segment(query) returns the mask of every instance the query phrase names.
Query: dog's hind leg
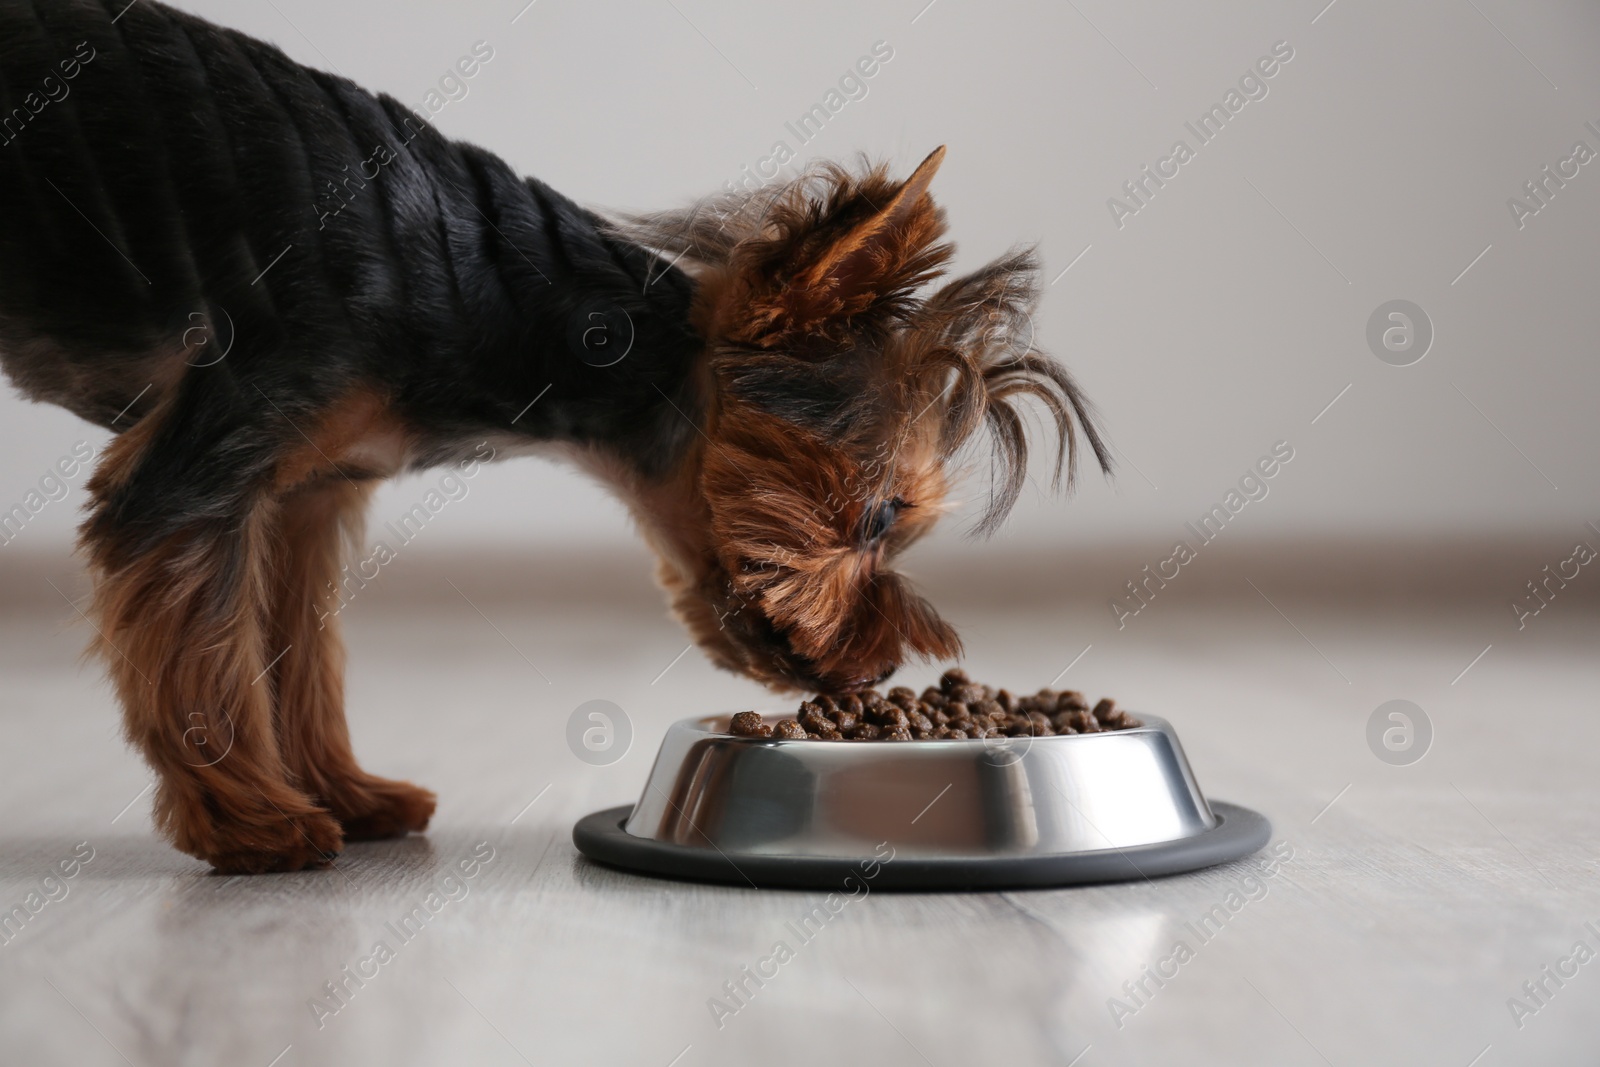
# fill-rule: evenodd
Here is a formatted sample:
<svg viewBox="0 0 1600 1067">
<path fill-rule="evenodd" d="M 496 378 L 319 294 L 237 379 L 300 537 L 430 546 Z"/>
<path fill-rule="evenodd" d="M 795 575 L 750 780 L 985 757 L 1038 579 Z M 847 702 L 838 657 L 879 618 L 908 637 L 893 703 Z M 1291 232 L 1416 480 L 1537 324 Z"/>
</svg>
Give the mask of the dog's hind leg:
<svg viewBox="0 0 1600 1067">
<path fill-rule="evenodd" d="M 271 487 L 275 457 L 285 440 L 258 410 L 266 405 L 237 383 L 214 377 L 203 389 L 191 380 L 111 445 L 89 485 L 91 501 L 81 538 L 94 578 L 98 644 L 124 708 L 127 734 L 156 771 L 155 820 L 177 847 L 230 874 L 296 870 L 327 865 L 342 847 L 342 828 L 334 816 L 293 784 L 276 732 L 269 669 L 280 648 L 271 645 L 270 601 L 273 546 L 281 511 Z"/>
<path fill-rule="evenodd" d="M 435 794 L 408 783 L 376 777 L 363 772 L 353 756 L 343 708 L 344 651 L 339 634 L 338 606 L 342 603 L 342 565 L 360 542 L 363 512 L 371 483 L 356 483 L 335 474 L 291 491 L 280 501 L 271 605 L 270 648 L 286 650 L 270 672 L 277 705 L 276 730 L 282 759 L 299 787 L 331 810 L 342 825 L 346 840 L 387 838 L 425 829 L 435 808 Z"/>
</svg>

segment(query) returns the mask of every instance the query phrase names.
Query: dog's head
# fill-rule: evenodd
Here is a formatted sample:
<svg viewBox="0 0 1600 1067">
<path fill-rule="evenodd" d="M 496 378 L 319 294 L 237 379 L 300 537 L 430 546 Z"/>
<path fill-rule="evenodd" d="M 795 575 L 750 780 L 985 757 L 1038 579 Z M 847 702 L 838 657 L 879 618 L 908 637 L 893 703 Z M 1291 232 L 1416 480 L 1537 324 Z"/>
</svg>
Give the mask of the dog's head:
<svg viewBox="0 0 1600 1067">
<path fill-rule="evenodd" d="M 956 633 L 893 567 L 897 557 L 930 530 L 945 509 L 957 453 L 986 425 L 995 444 L 996 476 L 980 531 L 992 531 L 1014 504 L 1026 477 L 1027 437 L 1014 399 L 1031 394 L 1048 410 L 1056 430 L 1056 476 L 1071 482 L 1081 429 L 1103 470 L 1110 459 L 1068 371 L 1033 347 L 1031 314 L 1037 301 L 1036 260 L 1021 250 L 921 295 L 952 255 L 943 215 L 927 192 L 945 151 L 941 147 L 901 184 L 875 166 L 856 174 L 826 165 L 794 181 L 703 203 L 688 211 L 632 218 L 623 225 L 632 238 L 682 260 L 696 277 L 696 327 L 707 343 L 699 378 L 701 423 L 672 486 L 643 502 L 643 526 L 662 557 L 660 575 L 678 614 L 713 661 L 779 689 L 848 690 L 878 683 L 910 657 L 950 658 L 961 651 Z"/>
</svg>

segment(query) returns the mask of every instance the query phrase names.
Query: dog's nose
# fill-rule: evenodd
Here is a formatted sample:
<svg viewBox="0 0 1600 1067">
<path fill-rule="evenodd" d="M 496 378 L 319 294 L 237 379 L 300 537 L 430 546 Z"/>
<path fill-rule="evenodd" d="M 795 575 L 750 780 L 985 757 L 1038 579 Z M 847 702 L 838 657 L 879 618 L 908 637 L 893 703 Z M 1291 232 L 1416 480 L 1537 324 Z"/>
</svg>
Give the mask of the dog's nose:
<svg viewBox="0 0 1600 1067">
<path fill-rule="evenodd" d="M 815 662 L 794 650 L 788 634 L 775 629 L 763 619 L 764 626 L 760 637 L 770 656 L 775 653 L 779 672 L 802 687 L 821 693 L 837 693 L 864 690 L 878 685 L 896 672 L 901 664 L 897 659 L 882 665 L 856 664 L 857 670 L 849 673 L 823 673 Z"/>
<path fill-rule="evenodd" d="M 899 663 L 892 663 L 875 675 L 863 674 L 832 679 L 812 678 L 808 680 L 812 686 L 823 692 L 835 691 L 852 692 L 875 687 L 893 675 L 899 667 Z"/>
</svg>

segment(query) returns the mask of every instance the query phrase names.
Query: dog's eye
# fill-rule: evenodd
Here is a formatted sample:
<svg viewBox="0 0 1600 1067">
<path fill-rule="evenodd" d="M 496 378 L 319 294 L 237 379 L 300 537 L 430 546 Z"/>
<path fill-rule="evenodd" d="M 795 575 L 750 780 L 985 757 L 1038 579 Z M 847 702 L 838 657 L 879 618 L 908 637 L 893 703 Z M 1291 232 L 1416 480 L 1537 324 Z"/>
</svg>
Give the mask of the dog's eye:
<svg viewBox="0 0 1600 1067">
<path fill-rule="evenodd" d="M 863 541 L 870 543 L 880 540 L 892 526 L 899 512 L 910 505 L 900 498 L 896 497 L 874 503 L 866 512 L 863 519 L 861 537 Z"/>
</svg>

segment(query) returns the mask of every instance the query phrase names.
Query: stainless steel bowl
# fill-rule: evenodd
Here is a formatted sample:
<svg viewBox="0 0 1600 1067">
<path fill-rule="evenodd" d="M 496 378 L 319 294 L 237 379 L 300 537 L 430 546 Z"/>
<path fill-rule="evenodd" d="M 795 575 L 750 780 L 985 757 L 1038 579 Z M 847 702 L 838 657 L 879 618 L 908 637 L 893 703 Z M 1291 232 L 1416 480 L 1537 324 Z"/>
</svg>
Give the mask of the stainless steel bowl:
<svg viewBox="0 0 1600 1067">
<path fill-rule="evenodd" d="M 1171 874 L 1242 857 L 1265 845 L 1272 830 L 1263 816 L 1233 805 L 1206 802 L 1172 728 L 1164 719 L 1141 714 L 1142 727 L 1111 732 L 1035 738 L 853 742 L 791 741 L 731 736 L 726 715 L 678 722 L 670 728 L 637 805 L 595 813 L 579 823 L 573 834 L 580 851 L 605 863 L 655 874 L 749 884 L 829 887 L 873 864 L 874 888 L 950 888 L 1072 884 Z"/>
</svg>

